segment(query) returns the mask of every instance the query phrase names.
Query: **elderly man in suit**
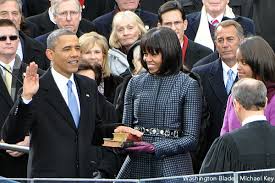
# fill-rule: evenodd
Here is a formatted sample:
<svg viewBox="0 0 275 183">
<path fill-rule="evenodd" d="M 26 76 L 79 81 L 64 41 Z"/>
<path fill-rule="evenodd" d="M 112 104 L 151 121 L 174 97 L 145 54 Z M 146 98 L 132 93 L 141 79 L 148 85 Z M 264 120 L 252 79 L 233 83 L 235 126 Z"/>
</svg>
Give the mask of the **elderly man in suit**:
<svg viewBox="0 0 275 183">
<path fill-rule="evenodd" d="M 52 7 L 53 15 L 53 17 L 55 21 L 57 27 L 54 28 L 64 28 L 69 30 L 75 33 L 79 38 L 83 33 L 84 35 L 85 31 L 81 29 L 80 24 L 82 18 L 81 17 L 81 6 L 78 0 L 55 0 L 55 2 Z M 47 38 L 51 32 L 42 35 L 35 38 L 38 41 L 45 45 L 47 44 Z M 89 32 L 91 31 L 95 31 L 94 25 L 93 27 L 92 24 L 89 28 Z"/>
<path fill-rule="evenodd" d="M 237 68 L 236 51 L 240 43 L 243 39 L 243 30 L 240 24 L 233 20 L 226 20 L 219 24 L 215 33 L 215 43 L 220 57 L 211 63 L 193 68 L 192 71 L 200 75 L 204 95 L 209 109 L 210 115 L 209 122 L 210 120 L 210 126 L 206 130 L 208 144 L 202 156 L 203 158 L 210 147 L 215 138 L 218 137 L 222 126 L 225 109 L 228 96 L 230 94 L 230 90 L 233 84 L 237 79 Z"/>
<path fill-rule="evenodd" d="M 116 13 L 120 11 L 124 11 L 128 10 L 133 11 L 140 17 L 144 24 L 147 30 L 148 29 L 157 26 L 158 19 L 156 14 L 146 11 L 143 10 L 139 8 L 139 1 L 141 0 L 130 0 L 132 1 L 126 0 L 115 0 L 116 2 L 116 6 L 114 10 L 99 17 L 94 20 L 93 21 L 97 29 L 97 31 L 108 39 L 109 39 L 112 29 L 112 22 L 114 17 Z"/>
<path fill-rule="evenodd" d="M 212 53 L 212 50 L 204 46 L 194 42 L 191 40 L 184 34 L 187 27 L 188 22 L 187 22 L 184 10 L 181 6 L 178 1 L 174 0 L 173 1 L 169 1 L 165 3 L 159 8 L 158 15 L 160 26 L 168 27 L 172 29 L 177 35 L 181 45 L 182 49 L 182 59 L 184 65 L 191 69 L 196 62 L 202 58 Z"/>
<path fill-rule="evenodd" d="M 26 132 L 29 131 L 31 135 L 28 171 L 28 177 L 91 177 L 92 172 L 90 159 L 93 155 L 90 150 L 92 142 L 100 144 L 100 140 L 93 142 L 100 137 L 111 136 L 117 124 L 104 126 L 103 123 L 96 119 L 97 109 L 96 104 L 98 99 L 97 94 L 97 87 L 95 81 L 83 76 L 74 74 L 78 69 L 78 64 L 80 56 L 80 47 L 78 39 L 74 32 L 64 29 L 57 29 L 48 36 L 46 54 L 52 63 L 52 67 L 39 79 L 37 72 L 37 65 L 33 63 L 27 68 L 24 80 L 22 93 L 11 110 L 2 130 L 2 134 L 4 141 L 11 143 L 15 143 L 21 140 Z M 139 137 L 142 133 L 132 129 L 127 130 Z"/>
<path fill-rule="evenodd" d="M 62 2 L 61 0 L 49 0 L 51 4 L 51 5 L 47 10 L 40 14 L 29 17 L 26 20 L 34 24 L 37 28 L 38 29 L 35 35 L 33 35 L 33 37 L 37 37 L 39 36 L 50 32 L 57 28 L 56 16 L 54 8 L 54 4 Z M 80 30 L 85 33 L 88 32 L 95 31 L 95 26 L 88 20 L 81 17 L 82 8 L 81 7 L 78 0 L 74 0 L 76 1 L 74 2 L 79 4 L 79 8 L 78 10 L 80 13 L 80 17 L 78 18 L 80 22 L 78 23 L 79 25 Z M 66 7 L 61 6 L 60 8 L 61 10 L 59 11 L 66 11 L 68 10 L 64 9 Z M 71 1 L 64 1 L 63 4 L 71 4 Z M 71 22 L 69 18 L 67 17 L 66 21 Z"/>
<path fill-rule="evenodd" d="M 215 46 L 213 40 L 215 27 L 221 22 L 228 19 L 233 19 L 242 25 L 245 35 L 255 34 L 255 27 L 253 22 L 251 19 L 244 17 L 235 15 L 230 7 L 228 6 L 229 0 L 214 0 L 216 1 L 208 0 L 202 0 L 203 4 L 202 10 L 200 12 L 196 12 L 188 15 L 187 18 L 189 25 L 186 30 L 186 34 L 189 39 L 193 40 L 198 43 L 208 47 L 215 51 Z"/>
<path fill-rule="evenodd" d="M 239 171 L 259 169 L 275 168 L 275 149 L 274 145 L 275 137 L 275 127 L 271 126 L 264 115 L 264 109 L 267 103 L 267 90 L 265 84 L 261 81 L 249 78 L 247 78 L 239 81 L 235 84 L 232 90 L 232 95 L 234 107 L 237 116 L 241 122 L 242 127 L 234 131 L 216 139 L 208 152 L 201 168 L 200 173 L 220 172 L 227 171 Z"/>
<path fill-rule="evenodd" d="M 32 61 L 35 61 L 39 68 L 45 70 L 49 67 L 50 63 L 46 57 L 45 52 L 45 47 L 41 44 L 28 36 L 20 30 L 20 26 L 22 21 L 22 5 L 21 0 L 1 0 L 0 3 L 0 19 L 10 19 L 16 26 L 19 31 L 19 42 L 17 50 L 17 53 L 22 61 L 28 64 Z"/>
</svg>

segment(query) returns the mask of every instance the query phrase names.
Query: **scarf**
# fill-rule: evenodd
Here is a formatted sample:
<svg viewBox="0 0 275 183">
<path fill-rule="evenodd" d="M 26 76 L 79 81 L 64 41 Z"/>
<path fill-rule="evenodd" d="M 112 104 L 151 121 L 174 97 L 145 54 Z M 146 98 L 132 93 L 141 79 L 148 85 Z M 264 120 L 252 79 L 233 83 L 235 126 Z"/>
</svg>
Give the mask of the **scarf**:
<svg viewBox="0 0 275 183">
<path fill-rule="evenodd" d="M 201 12 L 200 22 L 196 36 L 194 40 L 194 42 L 198 43 L 207 47 L 208 47 L 214 51 L 214 43 L 212 39 L 210 31 L 209 26 L 207 15 L 207 13 L 205 9 L 205 6 L 203 6 Z M 224 16 L 225 17 L 231 18 L 235 18 L 235 16 L 231 8 L 227 5 L 225 9 Z"/>
</svg>

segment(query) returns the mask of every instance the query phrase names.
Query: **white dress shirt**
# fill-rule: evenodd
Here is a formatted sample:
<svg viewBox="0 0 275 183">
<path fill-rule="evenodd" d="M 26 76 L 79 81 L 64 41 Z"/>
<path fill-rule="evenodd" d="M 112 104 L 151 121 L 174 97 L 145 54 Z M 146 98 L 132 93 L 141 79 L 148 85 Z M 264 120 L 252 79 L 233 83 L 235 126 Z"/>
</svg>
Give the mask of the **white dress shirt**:
<svg viewBox="0 0 275 183">
<path fill-rule="evenodd" d="M 255 115 L 248 117 L 242 121 L 241 125 L 244 126 L 246 124 L 256 121 L 261 121 L 265 120 L 266 122 L 267 118 L 266 120 L 266 116 L 262 115 Z"/>
<path fill-rule="evenodd" d="M 235 80 L 237 76 L 237 69 L 238 65 L 237 63 L 232 67 L 231 68 L 223 62 L 222 61 L 223 75 L 223 76 L 224 83 L 225 87 L 228 79 L 228 71 L 231 69 L 233 72 L 233 79 L 235 82 Z"/>
<path fill-rule="evenodd" d="M 74 75 L 73 73 L 69 79 L 62 75 L 56 71 L 55 71 L 53 67 L 51 67 L 51 70 L 54 80 L 66 103 L 68 106 L 68 94 L 67 90 L 68 90 L 67 84 L 70 79 L 72 82 L 72 89 L 77 101 L 79 113 L 80 115 L 80 107 L 79 96 L 77 91 L 76 84 L 74 80 Z"/>
</svg>

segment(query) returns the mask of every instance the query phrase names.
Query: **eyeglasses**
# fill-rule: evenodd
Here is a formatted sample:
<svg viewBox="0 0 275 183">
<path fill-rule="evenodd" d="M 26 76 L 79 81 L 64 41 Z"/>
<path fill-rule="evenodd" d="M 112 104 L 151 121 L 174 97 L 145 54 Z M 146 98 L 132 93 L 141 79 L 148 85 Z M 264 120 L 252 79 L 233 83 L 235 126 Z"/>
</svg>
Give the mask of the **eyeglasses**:
<svg viewBox="0 0 275 183">
<path fill-rule="evenodd" d="M 173 22 L 164 22 L 163 25 L 167 27 L 172 27 L 174 25 L 176 27 L 180 26 L 183 22 L 184 21 L 177 21 Z"/>
<path fill-rule="evenodd" d="M 7 39 L 8 37 L 10 41 L 14 41 L 18 39 L 18 36 L 16 35 L 13 35 L 9 36 L 0 36 L 0 41 L 6 41 Z"/>
<path fill-rule="evenodd" d="M 56 14 L 62 18 L 67 18 L 69 14 L 71 18 L 72 17 L 75 17 L 79 15 L 81 13 L 78 11 L 66 11 L 62 12 Z"/>
</svg>

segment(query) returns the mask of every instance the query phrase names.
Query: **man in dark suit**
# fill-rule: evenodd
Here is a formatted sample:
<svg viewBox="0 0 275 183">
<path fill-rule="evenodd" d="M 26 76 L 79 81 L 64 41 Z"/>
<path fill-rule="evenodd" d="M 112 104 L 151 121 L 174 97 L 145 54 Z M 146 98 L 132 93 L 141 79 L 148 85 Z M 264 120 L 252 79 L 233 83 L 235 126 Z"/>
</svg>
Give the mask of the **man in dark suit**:
<svg viewBox="0 0 275 183">
<path fill-rule="evenodd" d="M 72 32 L 65 29 L 58 29 L 51 33 L 48 38 L 48 46 L 46 53 L 51 62 L 52 67 L 39 79 L 37 72 L 37 65 L 33 63 L 27 68 L 24 80 L 22 93 L 19 97 L 9 115 L 2 129 L 2 136 L 5 142 L 11 143 L 15 143 L 21 140 L 26 132 L 30 132 L 30 148 L 28 170 L 28 177 L 57 177 L 61 178 L 78 177 L 91 177 L 92 172 L 90 159 L 93 154 L 91 153 L 92 143 L 101 144 L 99 141 L 94 142 L 95 139 L 101 139 L 105 136 L 111 136 L 117 124 L 104 126 L 101 122 L 96 119 L 97 109 L 96 105 L 98 100 L 96 82 L 86 77 L 74 74 L 78 69 L 78 64 L 80 57 L 80 47 L 78 37 Z M 142 133 L 129 128 L 129 132 L 140 137 Z"/>
<path fill-rule="evenodd" d="M 18 3 L 20 2 L 16 0 L 2 0 L 0 3 L 0 19 L 10 19 L 16 26 L 19 31 L 19 39 L 20 41 L 17 49 L 17 53 L 22 61 L 28 64 L 32 61 L 35 61 L 37 65 L 38 64 L 39 68 L 45 70 L 49 67 L 50 63 L 46 57 L 45 52 L 46 48 L 41 44 L 28 36 L 20 30 L 20 28 L 22 17 L 22 4 Z"/>
<path fill-rule="evenodd" d="M 37 31 L 34 35 L 33 33 L 33 37 L 37 37 L 39 36 L 50 32 L 57 28 L 56 23 L 53 7 L 57 0 L 51 0 L 51 5 L 47 10 L 40 14 L 33 16 L 27 18 L 26 20 L 34 24 L 37 28 Z M 83 17 L 82 19 L 80 15 L 80 19 L 79 27 L 81 31 L 85 33 L 88 32 L 95 31 L 96 29 L 92 22 L 84 18 Z M 67 1 L 64 1 L 65 4 L 71 2 L 66 0 Z M 77 0 L 73 0 L 76 1 L 74 2 L 79 4 L 79 1 Z M 79 10 L 81 14 L 82 9 L 81 6 Z"/>
<path fill-rule="evenodd" d="M 144 24 L 146 29 L 148 29 L 156 26 L 158 21 L 157 16 L 156 14 L 146 11 L 143 10 L 139 8 L 139 0 L 133 0 L 130 2 L 127 0 L 115 0 L 116 2 L 116 6 L 114 10 L 97 18 L 94 20 L 93 21 L 94 24 L 97 29 L 97 31 L 108 39 L 109 39 L 112 28 L 112 24 L 113 18 L 117 12 L 121 11 L 125 11 L 128 10 L 133 11 L 140 17 Z"/>
<path fill-rule="evenodd" d="M 212 53 L 212 50 L 206 47 L 194 42 L 184 35 L 184 31 L 186 30 L 188 22 L 187 22 L 184 10 L 181 6 L 178 1 L 172 0 L 174 1 L 169 1 L 163 4 L 159 9 L 159 14 L 158 15 L 160 26 L 168 27 L 175 31 L 179 39 L 182 49 L 183 64 L 189 68 L 190 69 L 192 69 L 193 65 L 199 60 L 204 57 Z"/>
<path fill-rule="evenodd" d="M 221 0 L 215 4 L 210 2 L 210 0 L 203 0 L 203 6 L 201 11 L 189 14 L 187 18 L 189 25 L 185 33 L 189 39 L 193 40 L 196 42 L 215 50 L 213 39 L 214 33 L 215 28 L 217 24 L 225 20 L 229 19 L 233 19 L 242 25 L 244 32 L 245 36 L 251 35 L 255 35 L 255 26 L 252 20 L 248 18 L 240 16 L 235 15 L 230 7 L 228 6 L 229 0 Z"/>
<path fill-rule="evenodd" d="M 220 58 L 208 64 L 192 68 L 192 71 L 200 75 L 204 95 L 209 109 L 210 115 L 210 125 L 206 132 L 207 136 L 208 145 L 204 152 L 205 154 L 211 145 L 215 138 L 219 136 L 223 121 L 224 114 L 226 106 L 227 99 L 230 92 L 231 87 L 233 83 L 237 78 L 237 70 L 236 51 L 239 45 L 243 38 L 243 30 L 240 24 L 233 20 L 226 20 L 219 24 L 215 33 L 215 42 L 218 53 L 219 51 Z"/>
<path fill-rule="evenodd" d="M 18 91 L 22 86 L 23 77 L 23 73 L 26 68 L 26 63 L 22 62 L 19 56 L 16 55 L 16 51 L 19 43 L 19 33 L 16 27 L 11 20 L 4 19 L 0 19 L 0 33 L 1 37 L 0 46 L 0 62 L 1 66 L 0 71 L 1 75 L 0 80 L 0 104 L 1 108 L 0 113 L 0 127 L 2 127 L 7 116 L 13 105 L 17 95 Z M 22 178 L 26 177 L 27 173 L 26 169 L 27 167 L 27 156 L 22 153 L 2 150 L 0 150 L 0 176 L 9 177 L 15 177 Z M 27 133 L 26 136 L 19 142 L 17 142 L 17 146 L 18 145 L 28 146 L 29 142 L 29 136 Z M 0 136 L 0 142 L 4 142 L 3 141 Z"/>
<path fill-rule="evenodd" d="M 241 122 L 242 127 L 232 132 L 222 136 L 216 139 L 208 152 L 201 168 L 200 173 L 207 173 L 229 171 L 240 171 L 260 169 L 266 169 L 275 168 L 275 148 L 274 144 L 275 136 L 275 127 L 269 123 L 264 115 L 264 109 L 267 103 L 267 90 L 265 84 L 261 81 L 249 78 L 247 78 L 239 81 L 235 84 L 232 90 L 232 95 L 234 107 L 237 116 Z"/>
<path fill-rule="evenodd" d="M 52 5 L 53 17 L 54 19 L 56 24 L 56 28 L 64 28 L 70 30 L 75 33 L 79 38 L 86 31 L 81 30 L 80 26 L 81 19 L 81 6 L 78 0 L 64 0 L 62 1 L 57 1 Z M 36 40 L 40 42 L 46 46 L 47 38 L 51 32 L 42 35 L 35 38 Z M 90 27 L 90 31 L 95 31 L 95 30 L 94 26 Z"/>
</svg>

